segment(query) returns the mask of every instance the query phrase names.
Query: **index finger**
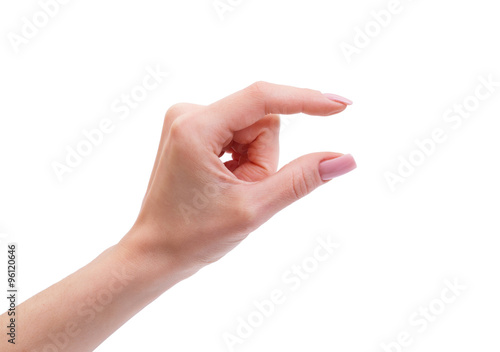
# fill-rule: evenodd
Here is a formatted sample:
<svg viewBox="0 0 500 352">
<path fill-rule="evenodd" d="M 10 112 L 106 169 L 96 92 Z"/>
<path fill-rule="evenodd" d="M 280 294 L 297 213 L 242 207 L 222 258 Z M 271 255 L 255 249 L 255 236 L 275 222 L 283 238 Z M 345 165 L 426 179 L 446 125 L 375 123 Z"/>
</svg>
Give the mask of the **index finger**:
<svg viewBox="0 0 500 352">
<path fill-rule="evenodd" d="M 351 103 L 349 100 L 330 94 L 324 94 L 319 91 L 282 85 L 273 84 L 265 82 L 256 82 L 250 86 L 210 105 L 206 108 L 207 117 L 211 119 L 223 119 L 222 124 L 232 132 L 238 131 L 250 126 L 268 114 L 287 114 L 304 113 L 309 115 L 326 116 L 338 113 L 344 110 Z"/>
</svg>

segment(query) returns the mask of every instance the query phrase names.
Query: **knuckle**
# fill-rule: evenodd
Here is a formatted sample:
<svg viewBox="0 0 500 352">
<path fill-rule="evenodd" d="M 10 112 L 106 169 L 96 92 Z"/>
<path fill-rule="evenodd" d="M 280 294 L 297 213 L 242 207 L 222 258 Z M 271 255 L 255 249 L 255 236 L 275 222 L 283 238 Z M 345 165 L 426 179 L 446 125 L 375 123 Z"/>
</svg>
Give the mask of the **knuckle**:
<svg viewBox="0 0 500 352">
<path fill-rule="evenodd" d="M 170 136 L 175 139 L 181 139 L 185 137 L 188 132 L 189 128 L 189 119 L 185 116 L 182 116 L 178 117 L 171 123 L 169 133 Z"/>
<path fill-rule="evenodd" d="M 292 194 L 295 201 L 302 198 L 314 190 L 316 182 L 315 181 L 315 177 L 311 173 L 305 172 L 304 168 L 300 168 L 292 173 Z"/>
<path fill-rule="evenodd" d="M 174 116 L 176 117 L 184 113 L 188 110 L 190 104 L 184 103 L 177 103 L 173 105 L 167 110 L 167 111 L 165 115 L 168 116 Z"/>
<path fill-rule="evenodd" d="M 279 131 L 280 129 L 280 117 L 277 115 L 273 115 L 275 116 L 269 116 L 268 123 L 269 129 L 272 131 Z"/>
<path fill-rule="evenodd" d="M 268 82 L 262 81 L 257 81 L 252 84 L 247 88 L 249 92 L 257 97 L 263 97 L 267 88 L 269 84 Z"/>
<path fill-rule="evenodd" d="M 164 126 L 170 126 L 177 117 L 178 115 L 176 112 L 176 108 L 173 106 L 171 106 L 167 111 L 165 114 L 164 119 Z"/>
<path fill-rule="evenodd" d="M 242 228 L 246 231 L 251 231 L 254 229 L 257 222 L 258 216 L 257 210 L 254 202 L 250 201 L 247 196 L 239 195 L 235 200 L 233 210 L 233 216 L 241 228 Z"/>
<path fill-rule="evenodd" d="M 169 108 L 165 114 L 164 122 L 167 126 L 168 125 L 172 124 L 178 117 L 184 114 L 190 110 L 191 106 L 191 104 L 185 103 L 176 103 Z"/>
<path fill-rule="evenodd" d="M 249 86 L 245 89 L 245 93 L 248 99 L 252 101 L 257 112 L 261 112 L 263 110 L 267 110 L 266 103 L 266 95 L 269 89 L 268 88 L 270 84 L 266 82 L 262 81 L 257 81 Z"/>
</svg>

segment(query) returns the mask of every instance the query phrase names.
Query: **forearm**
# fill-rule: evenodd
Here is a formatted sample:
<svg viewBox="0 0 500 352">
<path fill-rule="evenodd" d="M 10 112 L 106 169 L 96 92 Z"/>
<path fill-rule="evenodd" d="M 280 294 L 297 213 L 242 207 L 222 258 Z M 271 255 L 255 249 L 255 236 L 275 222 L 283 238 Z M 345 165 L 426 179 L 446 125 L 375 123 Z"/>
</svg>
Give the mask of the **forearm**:
<svg viewBox="0 0 500 352">
<path fill-rule="evenodd" d="M 7 343 L 6 339 L 2 339 L 1 345 L 14 351 L 44 351 L 47 346 L 52 345 L 59 351 L 92 351 L 124 323 L 169 288 L 189 275 L 171 265 L 165 264 L 160 268 L 153 258 L 147 258 L 144 252 L 136 251 L 126 246 L 121 242 L 105 251 L 86 266 L 31 298 L 18 307 L 16 317 L 20 324 L 18 337 L 15 345 Z M 9 318 L 5 313 L 1 318 L 1 326 L 7 326 Z"/>
</svg>

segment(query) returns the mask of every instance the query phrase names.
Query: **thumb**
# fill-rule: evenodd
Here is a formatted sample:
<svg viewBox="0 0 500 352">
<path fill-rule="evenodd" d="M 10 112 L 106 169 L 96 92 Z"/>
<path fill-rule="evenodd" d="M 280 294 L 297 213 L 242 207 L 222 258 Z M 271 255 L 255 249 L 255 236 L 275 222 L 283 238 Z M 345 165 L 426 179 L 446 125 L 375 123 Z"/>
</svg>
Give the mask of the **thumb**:
<svg viewBox="0 0 500 352">
<path fill-rule="evenodd" d="M 276 173 L 261 181 L 255 185 L 256 189 L 254 195 L 259 198 L 257 203 L 261 209 L 257 210 L 263 215 L 271 216 L 277 212 L 310 193 L 318 187 L 326 183 L 331 179 L 349 172 L 356 168 L 356 163 L 353 157 L 349 154 L 344 155 L 339 153 L 324 152 L 305 155 L 297 159 L 286 165 Z"/>
</svg>

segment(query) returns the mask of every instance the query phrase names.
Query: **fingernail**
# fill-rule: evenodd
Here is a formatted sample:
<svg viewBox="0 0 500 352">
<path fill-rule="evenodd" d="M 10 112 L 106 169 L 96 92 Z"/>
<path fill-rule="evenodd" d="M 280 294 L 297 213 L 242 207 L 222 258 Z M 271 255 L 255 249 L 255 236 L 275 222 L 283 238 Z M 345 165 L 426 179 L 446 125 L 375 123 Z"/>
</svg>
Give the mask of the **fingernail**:
<svg viewBox="0 0 500 352">
<path fill-rule="evenodd" d="M 319 172 L 322 180 L 326 181 L 342 175 L 347 173 L 353 170 L 357 167 L 356 163 L 351 154 L 346 154 L 336 158 L 324 161 L 319 164 Z"/>
<path fill-rule="evenodd" d="M 352 105 L 353 102 L 350 100 L 341 96 L 329 93 L 324 93 L 324 96 L 333 101 L 348 105 Z"/>
</svg>

